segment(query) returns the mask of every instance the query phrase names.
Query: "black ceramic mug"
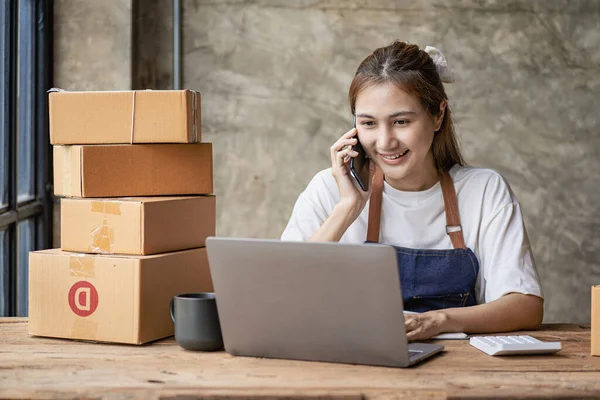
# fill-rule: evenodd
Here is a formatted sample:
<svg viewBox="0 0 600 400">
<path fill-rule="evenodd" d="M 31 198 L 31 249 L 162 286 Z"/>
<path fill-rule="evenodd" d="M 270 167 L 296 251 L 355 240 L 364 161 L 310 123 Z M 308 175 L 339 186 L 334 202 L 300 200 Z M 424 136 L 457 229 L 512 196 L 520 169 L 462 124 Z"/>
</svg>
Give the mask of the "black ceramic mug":
<svg viewBox="0 0 600 400">
<path fill-rule="evenodd" d="M 177 343 L 183 348 L 188 350 L 205 351 L 215 351 L 223 349 L 223 342 L 219 319 L 217 311 L 215 293 L 189 293 L 175 296 L 171 301 L 170 306 L 171 317 L 175 326 L 175 338 Z"/>
</svg>

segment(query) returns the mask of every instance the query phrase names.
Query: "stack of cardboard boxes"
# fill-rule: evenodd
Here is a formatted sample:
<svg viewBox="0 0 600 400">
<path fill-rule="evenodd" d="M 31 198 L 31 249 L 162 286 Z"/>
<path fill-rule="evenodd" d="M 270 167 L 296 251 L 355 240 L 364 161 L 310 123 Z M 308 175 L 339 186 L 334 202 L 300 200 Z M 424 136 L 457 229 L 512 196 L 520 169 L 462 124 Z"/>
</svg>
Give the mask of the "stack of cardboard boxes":
<svg viewBox="0 0 600 400">
<path fill-rule="evenodd" d="M 169 309 L 170 298 L 182 292 L 213 291 L 205 246 L 205 238 L 215 234 L 216 203 L 213 191 L 212 144 L 201 142 L 200 94 L 187 91 L 55 92 L 50 94 L 50 133 L 54 156 L 54 193 L 61 198 L 61 249 L 31 252 L 29 260 L 29 333 L 33 335 L 138 344 L 173 335 Z"/>
</svg>

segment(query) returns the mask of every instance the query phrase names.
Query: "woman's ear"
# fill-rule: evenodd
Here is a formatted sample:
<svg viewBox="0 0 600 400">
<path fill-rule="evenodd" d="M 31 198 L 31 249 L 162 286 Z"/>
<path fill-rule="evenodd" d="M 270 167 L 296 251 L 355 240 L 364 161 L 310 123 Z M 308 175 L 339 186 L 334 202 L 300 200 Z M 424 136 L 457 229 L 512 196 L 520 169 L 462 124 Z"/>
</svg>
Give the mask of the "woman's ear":
<svg viewBox="0 0 600 400">
<path fill-rule="evenodd" d="M 444 99 L 440 102 L 440 106 L 438 115 L 436 115 L 435 120 L 435 132 L 437 132 L 441 127 L 442 122 L 444 118 L 445 112 L 447 105 L 447 101 L 448 100 Z"/>
</svg>

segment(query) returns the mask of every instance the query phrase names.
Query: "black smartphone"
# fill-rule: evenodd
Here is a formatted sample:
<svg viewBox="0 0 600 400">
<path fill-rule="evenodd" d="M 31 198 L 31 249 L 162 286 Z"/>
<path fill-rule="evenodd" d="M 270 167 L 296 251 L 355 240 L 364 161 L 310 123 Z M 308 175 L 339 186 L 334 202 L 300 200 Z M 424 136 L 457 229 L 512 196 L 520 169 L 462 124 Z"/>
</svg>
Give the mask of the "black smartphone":
<svg viewBox="0 0 600 400">
<path fill-rule="evenodd" d="M 351 173 L 357 181 L 359 185 L 363 191 L 368 191 L 370 182 L 369 181 L 370 174 L 369 169 L 369 162 L 366 153 L 359 140 L 356 134 L 357 144 L 352 149 L 358 153 L 358 157 L 352 157 L 350 161 L 350 169 Z M 353 127 L 356 128 L 356 117 L 354 114 L 353 123 Z"/>
</svg>

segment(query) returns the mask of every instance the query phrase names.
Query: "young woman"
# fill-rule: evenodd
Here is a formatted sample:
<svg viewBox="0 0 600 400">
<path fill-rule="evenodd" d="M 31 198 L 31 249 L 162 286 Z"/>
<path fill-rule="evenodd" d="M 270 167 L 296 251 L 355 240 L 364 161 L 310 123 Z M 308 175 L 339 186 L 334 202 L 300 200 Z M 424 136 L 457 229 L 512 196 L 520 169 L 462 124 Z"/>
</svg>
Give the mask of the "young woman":
<svg viewBox="0 0 600 400">
<path fill-rule="evenodd" d="M 350 108 L 356 119 L 356 128 L 345 133 L 330 148 L 332 167 L 317 173 L 297 201 L 281 240 L 320 241 L 337 241 L 347 243 L 378 242 L 396 247 L 405 310 L 419 312 L 405 315 L 408 340 L 424 340 L 442 332 L 486 333 L 539 328 L 543 315 L 543 295 L 518 201 L 505 180 L 494 170 L 466 167 L 458 147 L 444 85 L 454 80 L 442 53 L 428 46 L 424 51 L 413 45 L 397 41 L 386 47 L 377 49 L 360 64 L 349 89 Z M 368 191 L 363 191 L 349 172 L 349 160 L 359 154 L 352 149 L 357 143 L 357 136 L 369 159 L 371 182 Z"/>
</svg>

